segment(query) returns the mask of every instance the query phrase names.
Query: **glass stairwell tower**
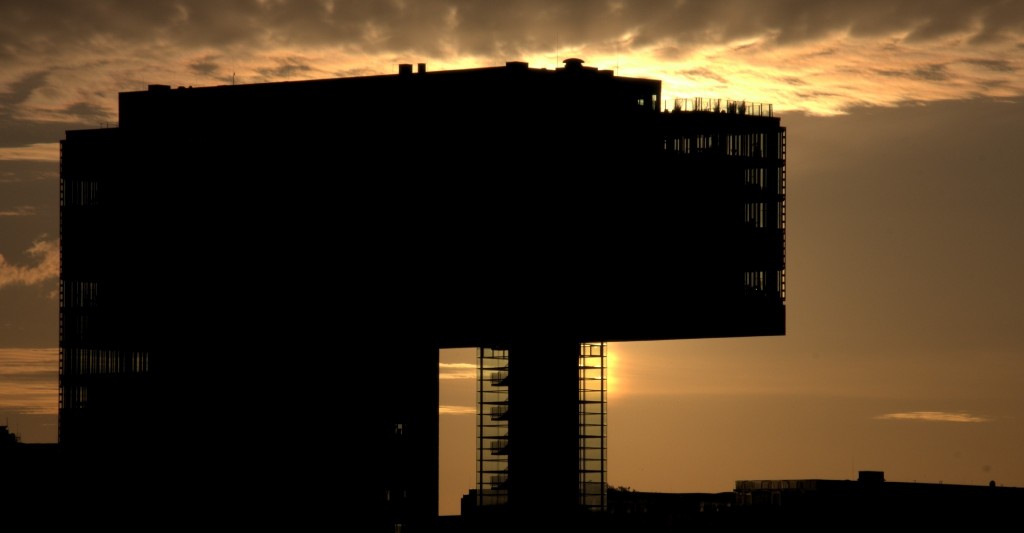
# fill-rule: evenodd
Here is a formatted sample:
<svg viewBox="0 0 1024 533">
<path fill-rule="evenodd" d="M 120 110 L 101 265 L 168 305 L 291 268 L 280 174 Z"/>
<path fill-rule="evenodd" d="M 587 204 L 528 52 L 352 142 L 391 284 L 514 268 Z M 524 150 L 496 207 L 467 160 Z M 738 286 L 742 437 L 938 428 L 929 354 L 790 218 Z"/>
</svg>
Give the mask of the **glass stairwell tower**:
<svg viewBox="0 0 1024 533">
<path fill-rule="evenodd" d="M 510 460 L 530 460 L 516 456 L 515 433 L 517 423 L 526 426 L 531 422 L 517 417 L 510 409 L 510 395 L 535 395 L 537 390 L 516 391 L 510 384 L 510 349 L 478 348 L 478 375 L 477 482 L 475 505 L 480 512 L 497 510 L 510 504 Z M 578 386 L 577 402 L 577 465 L 578 491 L 576 497 L 579 509 L 591 511 L 602 511 L 606 509 L 607 478 L 606 473 L 607 451 L 607 343 L 580 343 L 576 365 Z M 546 487 L 541 486 L 534 489 L 543 491 Z"/>
</svg>

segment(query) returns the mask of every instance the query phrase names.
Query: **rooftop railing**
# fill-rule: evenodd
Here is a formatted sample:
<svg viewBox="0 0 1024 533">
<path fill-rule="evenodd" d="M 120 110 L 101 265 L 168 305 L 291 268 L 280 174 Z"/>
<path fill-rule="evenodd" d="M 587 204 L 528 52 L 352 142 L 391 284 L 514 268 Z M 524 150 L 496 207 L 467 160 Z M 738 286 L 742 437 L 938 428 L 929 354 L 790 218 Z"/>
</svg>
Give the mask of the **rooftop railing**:
<svg viewBox="0 0 1024 533">
<path fill-rule="evenodd" d="M 740 101 L 696 97 L 691 99 L 685 98 L 674 98 L 673 112 L 706 112 L 768 117 L 773 117 L 773 105 L 769 104 Z"/>
</svg>

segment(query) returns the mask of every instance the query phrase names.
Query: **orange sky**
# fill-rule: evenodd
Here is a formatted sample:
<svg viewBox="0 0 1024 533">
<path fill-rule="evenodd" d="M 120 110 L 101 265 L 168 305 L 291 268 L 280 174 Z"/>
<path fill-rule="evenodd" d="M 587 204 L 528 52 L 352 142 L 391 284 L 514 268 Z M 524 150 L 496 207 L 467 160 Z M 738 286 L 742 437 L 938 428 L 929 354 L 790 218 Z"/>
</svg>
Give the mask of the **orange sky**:
<svg viewBox="0 0 1024 533">
<path fill-rule="evenodd" d="M 1024 195 L 1019 156 L 1024 137 L 1024 2 L 992 0 L 877 0 L 804 2 L 757 0 L 607 2 L 515 0 L 491 3 L 437 0 L 374 2 L 252 0 L 235 2 L 177 1 L 44 2 L 8 0 L 0 5 L 0 413 L 28 441 L 55 440 L 58 143 L 67 129 L 93 128 L 116 120 L 117 92 L 142 90 L 150 83 L 193 86 L 393 73 L 399 63 L 427 63 L 429 70 L 502 65 L 513 60 L 553 69 L 567 56 L 622 75 L 664 79 L 664 99 L 702 97 L 770 103 L 788 129 L 787 270 L 788 333 L 785 337 L 615 344 L 617 386 L 610 403 L 609 480 L 638 490 L 727 491 L 738 478 L 849 478 L 859 469 L 884 470 L 889 480 L 1024 486 L 1024 312 L 1024 236 L 1018 219 Z M 454 395 L 440 418 L 444 435 L 469 434 L 442 444 L 445 451 L 472 455 L 472 402 Z M 456 512 L 458 496 L 473 485 L 442 453 L 442 513 Z M 471 379 L 450 379 L 441 383 L 451 395 Z"/>
</svg>

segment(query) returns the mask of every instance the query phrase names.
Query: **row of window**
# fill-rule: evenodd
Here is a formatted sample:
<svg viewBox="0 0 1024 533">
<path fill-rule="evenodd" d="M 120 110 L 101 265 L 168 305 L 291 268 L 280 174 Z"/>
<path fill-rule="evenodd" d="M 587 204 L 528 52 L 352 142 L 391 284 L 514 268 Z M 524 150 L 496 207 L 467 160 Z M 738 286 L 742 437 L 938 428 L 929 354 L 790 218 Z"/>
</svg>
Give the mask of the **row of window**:
<svg viewBox="0 0 1024 533">
<path fill-rule="evenodd" d="M 99 282 L 92 281 L 60 280 L 60 287 L 61 300 L 60 305 L 63 308 L 90 308 L 98 306 L 99 293 L 100 289 Z"/>
<path fill-rule="evenodd" d="M 753 167 L 744 169 L 744 184 L 755 189 L 759 193 L 765 193 L 784 194 L 784 173 L 782 168 Z M 773 186 L 769 185 L 774 182 Z"/>
<path fill-rule="evenodd" d="M 663 139 L 663 147 L 665 151 L 687 154 L 704 153 L 716 153 L 742 157 L 783 159 L 783 155 L 779 149 L 781 137 L 775 139 L 773 145 L 769 145 L 769 135 L 778 135 L 782 134 L 756 133 L 745 133 L 743 134 L 696 134 L 687 136 L 671 137 Z"/>
<path fill-rule="evenodd" d="M 769 216 L 768 203 L 764 202 L 748 202 L 744 204 L 744 210 L 743 217 L 744 223 L 755 228 L 765 228 L 784 229 L 784 206 L 782 202 L 777 202 L 774 206 L 775 208 Z"/>
<path fill-rule="evenodd" d="M 743 273 L 743 281 L 745 294 L 750 296 L 765 295 L 779 295 L 783 294 L 784 288 L 784 271 L 754 271 Z"/>
<path fill-rule="evenodd" d="M 61 182 L 60 198 L 61 202 L 61 207 L 72 206 L 94 206 L 99 204 L 99 182 L 86 180 L 75 180 L 63 178 Z"/>
<path fill-rule="evenodd" d="M 144 373 L 150 371 L 150 353 L 143 351 L 132 351 L 101 349 L 77 348 L 64 348 L 61 352 L 61 364 L 64 374 L 71 376 L 78 376 L 112 374 Z"/>
<path fill-rule="evenodd" d="M 78 409 L 83 408 L 87 405 L 88 399 L 88 387 L 84 385 L 62 387 L 61 394 L 61 403 L 60 407 L 63 409 Z"/>
</svg>

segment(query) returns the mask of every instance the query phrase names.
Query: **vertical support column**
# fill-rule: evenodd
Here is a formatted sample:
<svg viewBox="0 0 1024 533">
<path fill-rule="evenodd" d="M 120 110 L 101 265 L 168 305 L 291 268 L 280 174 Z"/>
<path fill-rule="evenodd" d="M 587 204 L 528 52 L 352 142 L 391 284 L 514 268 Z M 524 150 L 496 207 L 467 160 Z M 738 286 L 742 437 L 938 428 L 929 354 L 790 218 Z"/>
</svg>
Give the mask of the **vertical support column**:
<svg viewBox="0 0 1024 533">
<path fill-rule="evenodd" d="M 509 503 L 519 516 L 536 516 L 541 513 L 557 523 L 575 515 L 579 509 L 579 376 L 579 341 L 554 335 L 535 335 L 513 341 L 510 347 L 510 369 L 515 381 L 510 390 L 510 431 L 513 443 L 509 457 Z"/>
</svg>

